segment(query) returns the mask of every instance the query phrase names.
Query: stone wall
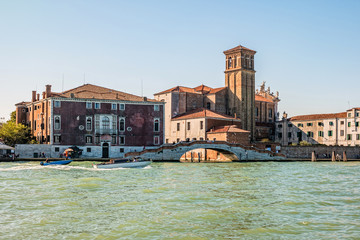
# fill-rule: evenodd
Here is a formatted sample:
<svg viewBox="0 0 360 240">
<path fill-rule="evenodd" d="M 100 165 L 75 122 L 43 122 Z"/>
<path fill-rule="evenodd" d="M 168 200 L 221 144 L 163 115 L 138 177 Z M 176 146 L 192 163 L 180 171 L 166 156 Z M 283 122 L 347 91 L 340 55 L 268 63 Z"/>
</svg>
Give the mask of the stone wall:
<svg viewBox="0 0 360 240">
<path fill-rule="evenodd" d="M 311 159 L 311 155 L 314 150 L 317 155 L 317 157 L 321 159 L 323 158 L 330 158 L 331 160 L 331 155 L 334 150 L 336 154 L 340 154 L 341 156 L 344 151 L 345 151 L 348 159 L 360 159 L 360 147 L 342 146 L 282 146 L 281 149 L 281 153 L 285 155 L 287 158 L 292 159 Z M 326 153 L 327 157 L 325 157 L 324 153 L 325 155 Z"/>
</svg>

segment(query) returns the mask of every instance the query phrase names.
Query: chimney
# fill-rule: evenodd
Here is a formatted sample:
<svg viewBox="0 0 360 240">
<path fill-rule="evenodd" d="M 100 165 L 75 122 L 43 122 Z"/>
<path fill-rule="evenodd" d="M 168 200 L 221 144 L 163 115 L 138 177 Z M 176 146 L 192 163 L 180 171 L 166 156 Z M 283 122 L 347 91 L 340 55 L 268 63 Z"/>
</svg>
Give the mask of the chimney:
<svg viewBox="0 0 360 240">
<path fill-rule="evenodd" d="M 41 100 L 40 99 L 40 94 L 38 92 L 37 97 L 37 101 Z"/>
<path fill-rule="evenodd" d="M 46 87 L 46 98 L 52 97 L 51 96 L 51 87 L 53 86 L 49 85 L 44 86 Z"/>
<path fill-rule="evenodd" d="M 70 98 L 75 98 L 75 97 L 74 93 L 70 93 Z"/>
<path fill-rule="evenodd" d="M 46 97 L 46 92 L 44 92 L 46 91 L 42 92 L 42 98 L 45 99 Z"/>
<path fill-rule="evenodd" d="M 36 91 L 32 91 L 32 102 L 35 102 L 36 100 Z"/>
<path fill-rule="evenodd" d="M 143 101 L 147 101 L 147 97 L 143 97 Z"/>
</svg>

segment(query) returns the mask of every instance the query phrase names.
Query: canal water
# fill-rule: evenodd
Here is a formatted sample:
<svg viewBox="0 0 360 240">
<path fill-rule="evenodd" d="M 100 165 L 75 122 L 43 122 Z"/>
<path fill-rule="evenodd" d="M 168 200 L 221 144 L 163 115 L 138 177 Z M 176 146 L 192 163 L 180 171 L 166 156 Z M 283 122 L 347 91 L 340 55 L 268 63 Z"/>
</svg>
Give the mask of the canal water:
<svg viewBox="0 0 360 240">
<path fill-rule="evenodd" d="M 128 169 L 106 170 L 93 169 L 90 162 L 74 162 L 67 166 L 49 167 L 40 166 L 38 162 L 0 163 L 0 239 L 360 239 L 360 162 L 335 163 L 329 162 L 295 162 L 215 163 L 155 163 L 143 169 Z"/>
</svg>

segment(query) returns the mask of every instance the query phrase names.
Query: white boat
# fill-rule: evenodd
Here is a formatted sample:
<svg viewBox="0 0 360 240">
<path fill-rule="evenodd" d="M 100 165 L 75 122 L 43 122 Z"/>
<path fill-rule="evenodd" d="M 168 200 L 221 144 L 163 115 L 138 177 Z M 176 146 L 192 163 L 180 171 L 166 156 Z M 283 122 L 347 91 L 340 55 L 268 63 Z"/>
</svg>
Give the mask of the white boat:
<svg viewBox="0 0 360 240">
<path fill-rule="evenodd" d="M 147 166 L 151 164 L 151 161 L 146 161 L 139 158 L 129 159 L 124 158 L 120 159 L 113 159 L 108 162 L 93 165 L 94 168 L 108 169 L 119 168 L 142 168 Z"/>
</svg>

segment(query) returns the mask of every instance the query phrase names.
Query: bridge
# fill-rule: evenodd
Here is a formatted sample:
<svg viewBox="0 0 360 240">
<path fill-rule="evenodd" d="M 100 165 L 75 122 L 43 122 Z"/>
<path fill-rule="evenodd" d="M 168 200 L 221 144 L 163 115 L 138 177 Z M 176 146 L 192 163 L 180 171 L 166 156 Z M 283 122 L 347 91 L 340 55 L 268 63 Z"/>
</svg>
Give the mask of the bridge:
<svg viewBox="0 0 360 240">
<path fill-rule="evenodd" d="M 154 149 L 147 149 L 140 152 L 130 152 L 124 155 L 127 157 L 140 157 L 146 160 L 161 161 L 180 161 L 180 158 L 187 152 L 197 149 L 208 149 L 217 151 L 226 155 L 231 155 L 235 156 L 236 160 L 240 161 L 263 160 L 267 161 L 276 160 L 284 160 L 285 156 L 282 154 L 272 152 L 264 149 L 260 149 L 252 146 L 247 146 L 239 144 L 234 144 L 223 141 L 193 141 L 189 142 L 180 142 L 176 144 L 168 145 L 163 145 L 158 148 Z"/>
</svg>

